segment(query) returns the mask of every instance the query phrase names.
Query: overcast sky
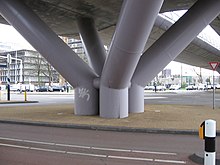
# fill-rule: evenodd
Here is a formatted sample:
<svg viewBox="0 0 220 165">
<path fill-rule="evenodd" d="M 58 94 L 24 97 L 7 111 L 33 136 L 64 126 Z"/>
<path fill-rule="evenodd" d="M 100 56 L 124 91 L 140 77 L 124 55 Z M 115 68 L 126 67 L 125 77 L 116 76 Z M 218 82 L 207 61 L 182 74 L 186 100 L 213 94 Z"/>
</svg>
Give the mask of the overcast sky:
<svg viewBox="0 0 220 165">
<path fill-rule="evenodd" d="M 12 43 L 17 44 L 18 47 L 14 48 L 16 49 L 20 49 L 18 48 L 22 49 L 24 48 L 25 49 L 33 49 L 33 47 L 18 33 L 12 26 L 8 25 L 0 24 L 0 42 L 7 43 Z"/>
</svg>

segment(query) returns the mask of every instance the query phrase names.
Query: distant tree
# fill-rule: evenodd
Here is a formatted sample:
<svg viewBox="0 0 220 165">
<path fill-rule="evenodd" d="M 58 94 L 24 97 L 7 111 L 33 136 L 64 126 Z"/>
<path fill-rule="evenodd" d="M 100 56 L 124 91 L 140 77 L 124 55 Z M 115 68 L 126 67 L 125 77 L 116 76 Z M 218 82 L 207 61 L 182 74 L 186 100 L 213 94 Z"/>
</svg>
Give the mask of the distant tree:
<svg viewBox="0 0 220 165">
<path fill-rule="evenodd" d="M 198 83 L 203 83 L 202 75 L 201 68 L 200 69 L 199 74 L 195 69 L 194 67 L 193 70 L 196 74 L 198 77 Z"/>
<path fill-rule="evenodd" d="M 186 88 L 187 86 L 186 82 L 183 82 L 182 84 L 182 88 Z"/>
<path fill-rule="evenodd" d="M 53 75 L 54 69 L 51 65 L 51 64 L 47 62 L 45 58 L 43 57 L 38 53 L 35 57 L 33 57 L 29 58 L 29 61 L 32 65 L 32 70 L 31 74 L 36 75 L 38 80 L 38 85 L 41 86 L 42 84 L 42 77 L 47 77 L 48 79 L 49 84 L 50 86 L 53 81 Z"/>
</svg>

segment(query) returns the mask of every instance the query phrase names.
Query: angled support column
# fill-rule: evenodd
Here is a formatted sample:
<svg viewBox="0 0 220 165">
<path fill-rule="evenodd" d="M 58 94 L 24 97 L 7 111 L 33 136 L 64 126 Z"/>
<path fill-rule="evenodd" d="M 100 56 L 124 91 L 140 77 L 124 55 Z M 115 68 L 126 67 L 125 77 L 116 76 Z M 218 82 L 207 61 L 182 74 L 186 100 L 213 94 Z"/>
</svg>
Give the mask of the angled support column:
<svg viewBox="0 0 220 165">
<path fill-rule="evenodd" d="M 142 53 L 147 40 L 156 18 L 162 5 L 163 0 L 124 0 L 122 10 L 120 14 L 116 29 L 110 49 L 109 54 L 102 73 L 100 89 L 100 116 L 107 118 L 123 118 L 128 116 L 128 89 L 133 74 L 139 59 Z"/>
<path fill-rule="evenodd" d="M 75 113 L 81 115 L 91 115 L 98 114 L 98 91 L 93 86 L 93 79 L 96 78 L 96 75 L 89 66 L 85 63 L 50 29 L 38 16 L 19 0 L 0 0 L 0 13 L 11 25 L 15 27 L 19 32 L 35 49 L 39 51 L 56 70 L 74 87 L 76 87 L 76 91 L 80 91 L 75 94 L 76 101 L 75 108 Z"/>
<path fill-rule="evenodd" d="M 187 13 L 183 16 L 171 27 L 144 53 L 140 59 L 132 79 L 132 83 L 136 84 L 143 87 L 157 75 L 162 69 L 179 55 L 181 51 L 183 51 L 187 46 L 214 18 L 219 15 L 220 11 L 220 1 L 212 0 L 204 0 L 202 1 L 198 1 L 189 9 Z M 136 104 L 140 104 L 138 103 L 135 98 L 130 97 L 130 101 Z M 133 92 L 129 94 L 133 97 Z M 143 113 L 143 108 L 142 110 L 138 110 Z"/>
<path fill-rule="evenodd" d="M 104 45 L 101 40 L 95 27 L 95 25 L 93 19 L 89 18 L 79 18 L 77 21 L 77 25 L 82 39 L 86 49 L 87 54 L 90 64 L 97 74 L 100 76 L 105 62 L 106 56 L 106 52 L 104 48 Z"/>
</svg>

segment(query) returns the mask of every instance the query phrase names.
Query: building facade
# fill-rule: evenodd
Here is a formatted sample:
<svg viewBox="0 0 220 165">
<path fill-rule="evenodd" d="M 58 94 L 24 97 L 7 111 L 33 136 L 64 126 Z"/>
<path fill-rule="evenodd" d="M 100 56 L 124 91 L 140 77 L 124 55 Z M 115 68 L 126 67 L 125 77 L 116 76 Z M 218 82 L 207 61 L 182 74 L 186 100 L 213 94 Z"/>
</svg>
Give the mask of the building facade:
<svg viewBox="0 0 220 165">
<path fill-rule="evenodd" d="M 0 83 L 3 84 L 7 84 L 7 77 L 11 78 L 10 79 L 10 83 L 12 84 L 21 83 L 26 84 L 31 83 L 37 85 L 43 85 L 46 83 L 58 83 L 59 81 L 59 73 L 41 56 L 37 51 L 29 50 L 19 50 L 15 51 L 3 52 L 0 55 L 2 57 L 6 57 L 10 56 L 10 63 L 9 60 L 7 64 L 8 68 L 0 68 Z"/>
</svg>

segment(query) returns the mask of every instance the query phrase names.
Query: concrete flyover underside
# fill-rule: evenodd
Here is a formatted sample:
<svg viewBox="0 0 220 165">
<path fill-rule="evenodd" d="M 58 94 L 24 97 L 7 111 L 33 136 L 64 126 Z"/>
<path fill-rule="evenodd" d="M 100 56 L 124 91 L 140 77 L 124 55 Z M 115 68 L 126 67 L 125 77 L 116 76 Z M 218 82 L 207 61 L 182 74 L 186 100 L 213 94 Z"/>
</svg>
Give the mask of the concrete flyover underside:
<svg viewBox="0 0 220 165">
<path fill-rule="evenodd" d="M 90 16 L 85 17 L 77 14 L 77 27 L 86 49 L 89 65 L 84 62 L 58 37 L 56 33 L 51 30 L 23 1 L 7 0 L 0 0 L 0 12 L 3 17 L 22 34 L 24 38 L 50 62 L 53 66 L 75 89 L 75 115 L 95 115 L 100 114 L 101 117 L 108 118 L 122 118 L 127 117 L 129 113 L 140 113 L 144 111 L 144 86 L 150 81 L 170 62 L 176 58 L 199 33 L 205 27 L 220 14 L 220 1 L 212 0 L 208 0 L 198 1 L 150 47 L 145 52 L 144 49 L 158 14 L 163 4 L 164 0 L 127 0 L 123 1 L 113 37 L 107 55 L 106 54 L 103 43 L 96 28 L 94 19 Z"/>
</svg>

